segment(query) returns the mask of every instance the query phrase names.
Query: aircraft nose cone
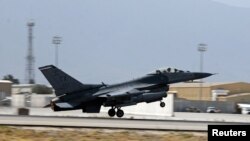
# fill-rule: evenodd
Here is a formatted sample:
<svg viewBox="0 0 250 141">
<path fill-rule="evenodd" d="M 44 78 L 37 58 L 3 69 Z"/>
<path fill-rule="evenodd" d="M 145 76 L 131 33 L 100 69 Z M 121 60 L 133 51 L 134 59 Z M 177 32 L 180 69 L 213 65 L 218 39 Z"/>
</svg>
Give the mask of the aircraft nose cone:
<svg viewBox="0 0 250 141">
<path fill-rule="evenodd" d="M 194 73 L 194 75 L 196 79 L 205 78 L 210 76 L 214 74 L 208 73 Z"/>
</svg>

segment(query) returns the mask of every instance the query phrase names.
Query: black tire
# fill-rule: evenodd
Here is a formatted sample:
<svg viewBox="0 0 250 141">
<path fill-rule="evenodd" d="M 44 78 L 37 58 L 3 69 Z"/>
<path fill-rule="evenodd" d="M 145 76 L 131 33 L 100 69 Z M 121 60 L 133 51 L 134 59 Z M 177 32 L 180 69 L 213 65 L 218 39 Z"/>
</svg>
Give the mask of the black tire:
<svg viewBox="0 0 250 141">
<path fill-rule="evenodd" d="M 160 102 L 160 105 L 162 108 L 165 107 L 165 103 L 164 102 Z"/>
<path fill-rule="evenodd" d="M 119 118 L 123 117 L 124 113 L 123 110 L 121 110 L 119 109 L 116 114 L 118 118 L 119 116 Z"/>
<path fill-rule="evenodd" d="M 115 111 L 116 110 L 111 108 L 108 112 L 108 114 L 110 117 L 114 117 L 116 113 Z"/>
</svg>

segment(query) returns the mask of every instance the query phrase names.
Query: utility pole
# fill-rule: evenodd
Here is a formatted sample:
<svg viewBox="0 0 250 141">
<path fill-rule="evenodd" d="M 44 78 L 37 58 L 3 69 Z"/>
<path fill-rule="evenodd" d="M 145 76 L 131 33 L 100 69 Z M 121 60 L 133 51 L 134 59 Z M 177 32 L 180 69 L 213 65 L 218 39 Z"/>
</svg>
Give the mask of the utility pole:
<svg viewBox="0 0 250 141">
<path fill-rule="evenodd" d="M 198 45 L 198 50 L 200 53 L 200 71 L 202 74 L 203 70 L 203 57 L 205 56 L 203 54 L 206 50 L 207 52 L 207 44 L 201 43 Z M 201 102 L 202 98 L 202 94 L 203 90 L 202 92 L 203 83 L 203 79 L 200 79 L 200 86 L 199 99 Z"/>
<path fill-rule="evenodd" d="M 59 53 L 58 55 L 58 49 L 59 45 L 61 42 L 61 37 L 57 36 L 54 36 L 52 42 L 55 46 L 55 66 L 59 67 L 58 66 L 59 63 L 58 62 Z"/>
<path fill-rule="evenodd" d="M 26 83 L 30 84 L 34 84 L 35 82 L 35 74 L 34 67 L 35 59 L 33 55 L 33 28 L 35 24 L 34 22 L 29 22 L 27 23 L 28 29 L 28 51 L 26 59 L 27 60 L 26 69 Z"/>
</svg>

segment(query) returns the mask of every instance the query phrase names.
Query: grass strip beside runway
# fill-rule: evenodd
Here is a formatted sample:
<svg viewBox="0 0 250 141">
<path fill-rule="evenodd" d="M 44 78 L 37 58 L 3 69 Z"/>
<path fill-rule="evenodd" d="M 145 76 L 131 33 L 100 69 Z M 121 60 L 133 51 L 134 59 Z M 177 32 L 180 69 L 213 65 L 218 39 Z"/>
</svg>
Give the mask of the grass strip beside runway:
<svg viewBox="0 0 250 141">
<path fill-rule="evenodd" d="M 47 128 L 41 127 L 43 128 L 35 127 L 37 128 L 26 127 L 28 128 L 22 127 L 16 127 L 0 126 L 0 140 L 3 141 L 70 141 L 90 141 L 101 140 L 105 141 L 116 140 L 125 141 L 129 140 L 138 141 L 195 141 L 207 141 L 206 133 L 183 133 L 179 132 L 159 131 L 142 131 L 128 130 L 130 131 L 122 130 L 97 129 L 86 129 L 82 128 L 82 129 L 59 128 Z"/>
</svg>

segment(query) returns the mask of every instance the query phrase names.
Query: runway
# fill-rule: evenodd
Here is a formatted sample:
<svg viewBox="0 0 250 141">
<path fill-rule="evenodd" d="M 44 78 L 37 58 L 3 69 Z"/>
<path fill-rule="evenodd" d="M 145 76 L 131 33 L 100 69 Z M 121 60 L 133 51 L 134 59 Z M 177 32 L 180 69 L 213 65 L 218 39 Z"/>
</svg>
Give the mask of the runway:
<svg viewBox="0 0 250 141">
<path fill-rule="evenodd" d="M 206 132 L 207 130 L 207 125 L 221 124 L 225 125 L 242 124 L 240 125 L 246 124 L 250 124 L 250 123 L 242 123 L 216 122 L 212 122 L 190 121 L 182 121 L 160 120 L 148 120 L 122 119 L 100 118 L 85 118 L 79 117 L 75 118 L 69 117 L 57 117 L 35 116 L 19 116 L 1 115 L 0 118 L 0 125 L 22 126 L 26 126 L 49 127 L 54 127 L 77 128 L 93 128 L 116 129 L 123 129 L 146 130 L 153 130 L 186 131 L 195 131 Z"/>
</svg>

